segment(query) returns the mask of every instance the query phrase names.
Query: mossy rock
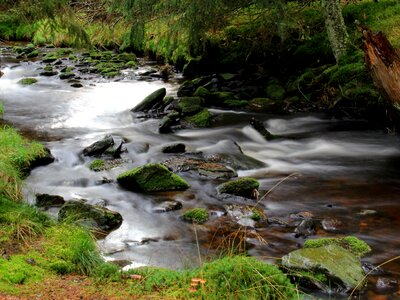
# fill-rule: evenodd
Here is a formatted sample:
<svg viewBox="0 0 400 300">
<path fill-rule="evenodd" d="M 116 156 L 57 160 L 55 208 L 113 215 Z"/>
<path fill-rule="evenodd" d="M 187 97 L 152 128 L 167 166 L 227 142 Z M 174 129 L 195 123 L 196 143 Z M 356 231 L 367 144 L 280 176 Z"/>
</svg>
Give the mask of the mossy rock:
<svg viewBox="0 0 400 300">
<path fill-rule="evenodd" d="M 36 206 L 45 208 L 55 206 L 61 206 L 66 203 L 63 197 L 58 195 L 40 194 L 36 194 Z"/>
<path fill-rule="evenodd" d="M 267 98 L 269 98 L 273 100 L 283 100 L 285 96 L 286 91 L 285 90 L 280 84 L 276 82 L 272 82 L 272 83 L 268 85 L 265 91 Z"/>
<path fill-rule="evenodd" d="M 18 81 L 18 83 L 22 85 L 30 85 L 34 84 L 38 82 L 38 80 L 34 78 L 24 78 Z"/>
<path fill-rule="evenodd" d="M 330 238 L 310 239 L 306 240 L 304 244 L 304 248 L 315 248 L 319 247 L 333 244 L 338 245 L 348 250 L 358 257 L 361 257 L 370 252 L 372 250 L 368 244 L 354 236 L 348 236 L 341 238 Z"/>
<path fill-rule="evenodd" d="M 130 110 L 133 112 L 137 112 L 146 111 L 150 109 L 155 105 L 163 101 L 164 98 L 166 94 L 166 90 L 165 88 L 161 88 L 153 92 L 146 97 L 137 105 L 132 109 Z"/>
<path fill-rule="evenodd" d="M 59 221 L 72 221 L 77 222 L 85 226 L 88 226 L 95 231 L 98 230 L 105 232 L 109 232 L 115 229 L 119 228 L 122 223 L 122 216 L 117 212 L 112 211 L 106 208 L 98 206 L 88 204 L 83 200 L 72 200 L 65 203 L 59 211 L 58 216 Z"/>
<path fill-rule="evenodd" d="M 363 288 L 364 274 L 359 258 L 349 251 L 340 246 L 334 244 L 331 244 L 320 247 L 314 248 L 305 248 L 293 251 L 282 257 L 282 264 L 288 271 L 290 275 L 297 276 L 301 280 L 305 279 L 302 275 L 302 271 L 311 274 L 306 279 L 326 291 L 347 292 L 354 290 L 359 290 Z"/>
<path fill-rule="evenodd" d="M 203 110 L 192 116 L 188 117 L 185 118 L 184 121 L 186 123 L 191 127 L 205 128 L 210 126 L 211 124 L 212 118 L 212 114 L 207 110 L 209 109 L 203 109 Z"/>
<path fill-rule="evenodd" d="M 227 182 L 220 185 L 217 188 L 218 193 L 223 193 L 250 198 L 254 198 L 253 194 L 255 189 L 256 191 L 259 187 L 259 182 L 255 179 L 247 177 L 243 177 L 245 178 L 239 178 L 239 179 Z"/>
<path fill-rule="evenodd" d="M 117 179 L 118 183 L 123 187 L 130 190 L 136 191 L 153 192 L 173 190 L 185 190 L 189 188 L 189 184 L 183 179 L 179 176 L 170 171 L 164 166 L 158 163 L 150 163 L 145 165 L 144 165 L 123 173 L 118 176 Z"/>
<path fill-rule="evenodd" d="M 51 63 L 56 61 L 59 57 L 57 55 L 53 54 L 49 54 L 45 55 L 42 59 L 43 63 Z"/>
<path fill-rule="evenodd" d="M 210 92 L 208 89 L 202 86 L 201 86 L 197 88 L 193 95 L 194 96 L 198 97 L 207 98 L 209 97 L 211 93 Z"/>
<path fill-rule="evenodd" d="M 202 224 L 208 221 L 209 217 L 208 211 L 206 209 L 202 208 L 195 208 L 187 210 L 182 216 L 182 219 L 188 222 L 194 222 L 192 223 Z"/>
<path fill-rule="evenodd" d="M 38 56 L 40 54 L 38 50 L 35 50 L 27 54 L 27 58 L 34 58 Z"/>
<path fill-rule="evenodd" d="M 204 99 L 200 97 L 185 97 L 183 98 L 179 98 L 177 104 L 177 110 L 181 112 L 181 114 L 185 116 L 189 116 L 193 115 L 197 113 L 203 109 Z"/>
<path fill-rule="evenodd" d="M 59 76 L 60 79 L 62 80 L 69 79 L 75 77 L 75 74 L 71 72 L 64 72 L 66 73 L 61 73 Z"/>
<path fill-rule="evenodd" d="M 209 103 L 207 103 L 208 105 L 215 106 L 223 107 L 224 102 L 230 100 L 235 99 L 235 97 L 234 93 L 230 92 L 212 92 L 214 93 L 210 93 L 209 99 Z"/>
</svg>

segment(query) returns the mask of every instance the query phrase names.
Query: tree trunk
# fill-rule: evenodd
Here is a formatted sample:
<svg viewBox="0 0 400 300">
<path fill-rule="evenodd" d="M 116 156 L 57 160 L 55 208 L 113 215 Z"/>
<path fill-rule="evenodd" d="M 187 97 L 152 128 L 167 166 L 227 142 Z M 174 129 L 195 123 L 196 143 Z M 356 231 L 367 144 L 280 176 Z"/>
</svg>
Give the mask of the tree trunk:
<svg viewBox="0 0 400 300">
<path fill-rule="evenodd" d="M 371 33 L 371 30 L 364 28 L 363 33 L 364 38 L 363 49 L 365 53 L 365 58 L 367 66 L 369 69 L 375 85 L 378 87 L 381 93 L 395 110 L 397 115 L 400 115 L 400 58 L 399 53 L 392 46 L 385 36 L 380 32 Z"/>
<path fill-rule="evenodd" d="M 345 54 L 348 48 L 349 42 L 349 38 L 344 21 L 340 5 L 339 0 L 322 0 L 322 6 L 324 11 L 325 21 L 325 25 L 334 56 L 335 56 L 336 62 L 339 62 L 340 58 Z"/>
</svg>

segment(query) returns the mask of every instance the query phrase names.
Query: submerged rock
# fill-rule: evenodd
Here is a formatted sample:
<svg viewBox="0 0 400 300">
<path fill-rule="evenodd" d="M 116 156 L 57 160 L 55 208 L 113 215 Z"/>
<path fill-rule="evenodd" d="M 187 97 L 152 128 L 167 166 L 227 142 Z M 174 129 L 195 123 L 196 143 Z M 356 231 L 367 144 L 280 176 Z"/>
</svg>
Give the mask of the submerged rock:
<svg viewBox="0 0 400 300">
<path fill-rule="evenodd" d="M 137 105 L 130 111 L 135 112 L 145 112 L 151 109 L 155 105 L 161 102 L 163 102 L 162 101 L 166 94 L 166 88 L 162 88 L 155 91 L 146 97 Z"/>
<path fill-rule="evenodd" d="M 349 251 L 337 245 L 332 244 L 316 248 L 305 248 L 293 251 L 282 257 L 282 265 L 287 268 L 290 274 L 302 280 L 311 281 L 311 283 L 327 292 L 348 292 L 354 289 L 359 290 L 363 287 L 364 277 L 364 273 L 358 257 Z"/>
<path fill-rule="evenodd" d="M 259 182 L 255 179 L 247 177 L 245 177 L 236 180 L 224 183 L 218 186 L 217 189 L 218 193 L 225 193 L 248 198 L 256 198 L 258 193 L 257 191 L 259 187 Z"/>
<path fill-rule="evenodd" d="M 229 205 L 224 205 L 224 208 L 228 216 L 231 216 L 240 226 L 254 227 L 256 223 L 257 222 L 263 219 L 265 219 L 265 216 L 261 209 L 252 206 L 232 204 L 227 204 Z"/>
<path fill-rule="evenodd" d="M 113 145 L 114 145 L 114 141 L 112 137 L 109 135 L 108 135 L 103 138 L 103 139 L 96 142 L 85 148 L 84 148 L 83 152 L 82 152 L 84 156 L 90 156 L 99 155 L 103 153 L 110 147 Z"/>
<path fill-rule="evenodd" d="M 267 130 L 262 122 L 254 118 L 253 117 L 250 121 L 250 125 L 257 131 L 267 140 L 271 140 L 275 138 L 276 137 Z"/>
<path fill-rule="evenodd" d="M 119 228 L 123 220 L 121 214 L 103 207 L 91 205 L 86 203 L 85 200 L 72 200 L 65 203 L 60 210 L 58 216 L 59 221 L 68 220 L 72 220 L 77 221 L 82 224 L 87 226 L 91 229 L 96 231 L 109 232 L 118 228 Z"/>
<path fill-rule="evenodd" d="M 220 179 L 224 178 L 228 179 L 237 176 L 237 173 L 233 170 L 221 164 L 207 161 L 202 159 L 186 157 L 184 156 L 178 156 L 167 160 L 162 163 L 175 172 L 180 172 L 195 171 L 200 175 L 208 177 L 214 179 Z"/>
<path fill-rule="evenodd" d="M 160 164 L 156 163 L 151 163 L 138 167 L 124 173 L 120 174 L 117 178 L 118 183 L 123 187 L 130 190 L 137 191 L 152 192 L 174 190 L 185 190 L 189 188 L 189 186 L 187 182 L 179 176 L 170 171 L 164 166 Z"/>
</svg>

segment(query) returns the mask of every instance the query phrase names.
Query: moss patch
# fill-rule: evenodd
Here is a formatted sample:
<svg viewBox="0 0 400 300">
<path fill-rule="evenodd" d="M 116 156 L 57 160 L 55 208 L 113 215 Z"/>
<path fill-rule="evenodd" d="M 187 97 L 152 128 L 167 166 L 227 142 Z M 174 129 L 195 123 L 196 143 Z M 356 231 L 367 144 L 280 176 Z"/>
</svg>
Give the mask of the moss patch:
<svg viewBox="0 0 400 300">
<path fill-rule="evenodd" d="M 372 250 L 368 244 L 354 236 L 348 236 L 343 238 L 330 238 L 310 239 L 306 240 L 304 244 L 304 248 L 315 248 L 323 246 L 335 244 L 340 246 L 348 250 L 357 256 L 361 257 L 370 252 Z"/>
<path fill-rule="evenodd" d="M 38 82 L 38 80 L 34 78 L 24 78 L 18 81 L 18 83 L 22 85 L 31 85 Z"/>
<path fill-rule="evenodd" d="M 184 119 L 190 126 L 202 128 L 209 127 L 211 124 L 212 114 L 207 110 L 209 109 L 203 109 L 203 110 L 196 114 L 192 116 L 188 117 Z"/>
<path fill-rule="evenodd" d="M 184 179 L 168 170 L 165 166 L 157 163 L 150 163 L 133 169 L 124 173 L 120 174 L 117 178 L 118 183 L 125 188 L 135 191 L 140 191 L 151 192 L 173 190 L 185 190 L 189 188 L 188 183 Z"/>
<path fill-rule="evenodd" d="M 100 171 L 105 170 L 105 161 L 101 159 L 96 159 L 92 161 L 89 166 L 89 169 L 97 172 Z"/>
<path fill-rule="evenodd" d="M 209 215 L 207 210 L 203 208 L 194 208 L 189 210 L 188 210 L 182 215 L 182 219 L 186 221 L 195 223 L 200 224 L 202 224 L 209 220 Z"/>
</svg>

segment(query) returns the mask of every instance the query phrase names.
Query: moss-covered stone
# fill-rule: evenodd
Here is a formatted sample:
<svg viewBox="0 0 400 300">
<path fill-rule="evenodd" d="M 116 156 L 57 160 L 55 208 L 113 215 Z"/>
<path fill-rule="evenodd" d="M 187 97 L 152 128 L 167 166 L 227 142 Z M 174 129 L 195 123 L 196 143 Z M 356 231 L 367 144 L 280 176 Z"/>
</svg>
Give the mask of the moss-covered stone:
<svg viewBox="0 0 400 300">
<path fill-rule="evenodd" d="M 230 100 L 235 99 L 235 95 L 231 92 L 214 92 L 210 94 L 209 98 L 209 102 L 208 104 L 212 106 L 218 106 L 223 107 L 224 102 Z"/>
<path fill-rule="evenodd" d="M 54 62 L 59 58 L 56 54 L 52 53 L 48 53 L 50 54 L 45 55 L 42 60 L 45 63 L 50 63 Z"/>
<path fill-rule="evenodd" d="M 27 54 L 27 58 L 34 58 L 38 56 L 39 55 L 39 51 L 37 50 L 35 50 Z"/>
<path fill-rule="evenodd" d="M 202 86 L 201 86 L 197 88 L 193 95 L 193 96 L 205 98 L 209 97 L 211 93 L 210 92 L 208 89 Z"/>
<path fill-rule="evenodd" d="M 358 257 L 349 251 L 340 246 L 333 244 L 328 245 L 316 248 L 305 248 L 293 251 L 282 258 L 282 265 L 289 270 L 289 273 L 295 276 L 301 276 L 300 272 L 305 271 L 313 275 L 306 279 L 313 281 L 315 285 L 320 287 L 327 291 L 335 290 L 338 292 L 347 292 L 354 289 L 359 290 L 363 287 L 364 277 L 364 272 Z M 327 279 L 325 282 L 317 281 L 314 278 L 322 278 L 321 274 L 325 275 Z"/>
<path fill-rule="evenodd" d="M 60 210 L 58 216 L 59 221 L 63 221 L 65 220 L 72 221 L 76 221 L 95 230 L 100 230 L 106 232 L 108 232 L 118 228 L 122 223 L 122 216 L 117 212 L 112 211 L 102 207 L 91 205 L 87 203 L 83 200 L 73 200 L 65 203 Z"/>
<path fill-rule="evenodd" d="M 285 90 L 280 84 L 276 82 L 272 82 L 267 86 L 265 91 L 266 93 L 267 98 L 269 98 L 275 100 L 283 100 L 285 96 L 286 91 Z"/>
<path fill-rule="evenodd" d="M 247 177 L 246 177 L 235 180 L 227 182 L 222 184 L 217 187 L 217 191 L 220 193 L 232 194 L 233 195 L 240 196 L 248 198 L 254 198 L 253 194 L 255 189 L 256 191 L 259 187 L 259 182 L 255 179 Z"/>
<path fill-rule="evenodd" d="M 38 80 L 34 78 L 24 78 L 18 81 L 18 83 L 22 85 L 31 85 L 38 82 Z"/>
<path fill-rule="evenodd" d="M 368 244 L 354 236 L 348 236 L 341 238 L 330 238 L 310 239 L 306 240 L 304 244 L 304 248 L 317 248 L 323 246 L 334 244 L 334 245 L 338 245 L 348 250 L 357 256 L 361 257 L 370 252 L 372 250 Z"/>
<path fill-rule="evenodd" d="M 166 94 L 166 90 L 165 88 L 161 88 L 157 90 L 150 94 L 142 100 L 139 104 L 134 107 L 131 111 L 134 112 L 146 111 L 152 108 L 152 107 L 160 102 L 162 102 Z"/>
<path fill-rule="evenodd" d="M 247 106 L 248 104 L 248 100 L 240 100 L 230 99 L 232 100 L 227 100 L 223 102 L 223 106 L 229 108 L 242 108 Z"/>
<path fill-rule="evenodd" d="M 202 224 L 209 220 L 209 215 L 207 210 L 203 208 L 194 208 L 188 210 L 182 215 L 182 219 L 186 221 L 195 223 L 200 224 Z"/>
<path fill-rule="evenodd" d="M 208 110 L 209 109 L 204 109 L 193 116 L 187 117 L 183 120 L 190 125 L 188 126 L 203 128 L 208 127 L 211 125 L 212 115 Z"/>
<path fill-rule="evenodd" d="M 178 99 L 177 108 L 182 114 L 183 115 L 188 116 L 193 115 L 197 113 L 203 109 L 204 100 L 200 97 L 183 97 L 185 98 L 180 98 Z"/>
<path fill-rule="evenodd" d="M 185 190 L 189 188 L 189 184 L 183 179 L 179 176 L 170 171 L 164 166 L 160 164 L 156 163 L 151 163 L 144 165 L 123 173 L 118 176 L 117 179 L 118 183 L 123 187 L 130 190 L 137 191 L 152 192 L 174 190 Z"/>
</svg>

